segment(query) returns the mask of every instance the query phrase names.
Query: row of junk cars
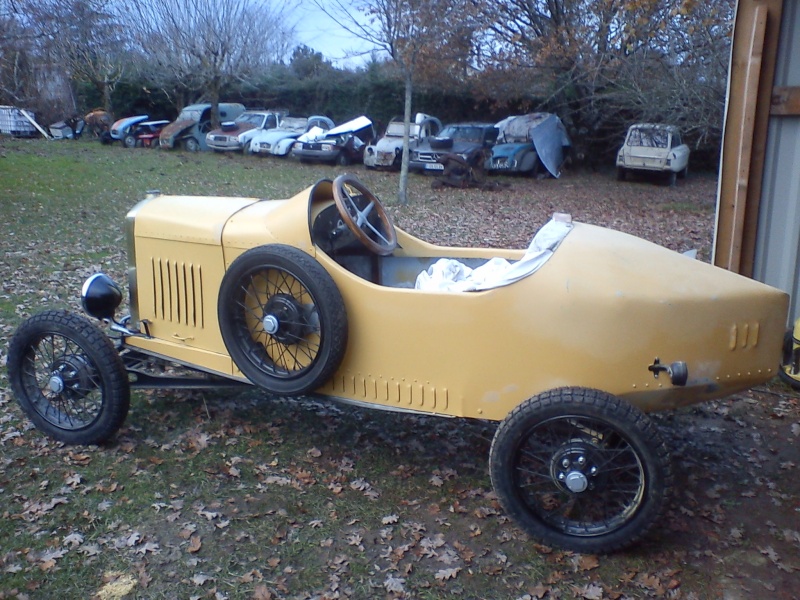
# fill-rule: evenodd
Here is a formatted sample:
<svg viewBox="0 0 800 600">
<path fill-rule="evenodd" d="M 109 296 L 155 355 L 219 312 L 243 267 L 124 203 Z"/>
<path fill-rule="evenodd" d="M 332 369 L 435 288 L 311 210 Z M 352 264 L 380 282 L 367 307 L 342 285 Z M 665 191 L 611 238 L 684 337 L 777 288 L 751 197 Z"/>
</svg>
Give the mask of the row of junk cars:
<svg viewBox="0 0 800 600">
<path fill-rule="evenodd" d="M 322 114 L 305 117 L 290 116 L 286 110 L 245 110 L 242 104 L 220 103 L 219 108 L 221 128 L 210 130 L 210 104 L 187 105 L 175 122 L 151 121 L 146 114 L 119 119 L 111 127 L 106 141 L 118 141 L 128 147 L 182 148 L 191 151 L 211 150 L 219 152 L 235 151 L 264 156 L 293 157 L 303 161 L 328 163 L 343 166 L 363 162 L 367 168 L 399 169 L 402 151 L 404 124 L 402 118 L 393 118 L 380 138 L 371 119 L 363 115 L 338 125 Z M 444 172 L 449 161 L 490 171 L 512 171 L 536 175 L 548 173 L 557 178 L 571 143 L 562 121 L 554 114 L 540 112 L 506 118 L 498 123 L 476 122 L 457 123 L 444 126 L 438 118 L 418 112 L 410 128 L 410 170 Z M 157 138 L 153 137 L 155 127 L 159 128 Z"/>
<path fill-rule="evenodd" d="M 377 135 L 373 122 L 365 115 L 337 125 L 324 114 L 305 117 L 292 116 L 284 109 L 246 109 L 241 103 L 220 103 L 218 107 L 221 127 L 211 130 L 211 103 L 186 105 L 175 121 L 152 120 L 145 114 L 121 118 L 103 128 L 99 135 L 104 144 L 120 143 L 129 148 L 143 147 L 195 151 L 211 150 L 219 152 L 236 151 L 262 156 L 293 157 L 303 161 L 329 163 L 344 166 L 362 162 L 367 168 L 400 169 L 404 131 L 403 118 L 392 118 L 381 137 Z M 557 115 L 544 112 L 510 116 L 496 123 L 466 122 L 443 125 L 438 118 L 418 112 L 410 126 L 410 171 L 438 173 L 463 182 L 485 172 L 526 174 L 535 177 L 558 177 L 572 145 L 565 127 Z M 680 130 L 675 126 L 650 123 L 638 123 L 630 127 L 616 160 L 617 178 L 623 180 L 633 171 L 665 175 L 670 184 L 688 174 L 689 147 L 682 142 Z M 76 137 L 80 134 L 74 123 L 56 123 L 49 128 L 53 137 Z M 95 113 L 90 113 L 84 120 L 90 124 Z"/>
</svg>

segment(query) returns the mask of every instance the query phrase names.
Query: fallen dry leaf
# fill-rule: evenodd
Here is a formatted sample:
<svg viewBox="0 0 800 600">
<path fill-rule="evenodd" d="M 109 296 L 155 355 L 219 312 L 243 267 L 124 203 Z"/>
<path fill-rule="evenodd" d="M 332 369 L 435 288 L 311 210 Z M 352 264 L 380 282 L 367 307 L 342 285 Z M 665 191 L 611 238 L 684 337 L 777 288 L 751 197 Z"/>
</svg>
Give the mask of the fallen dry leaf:
<svg viewBox="0 0 800 600">
<path fill-rule="evenodd" d="M 203 574 L 197 574 L 192 576 L 191 580 L 195 585 L 202 586 L 206 583 L 210 581 L 214 581 L 213 577 Z"/>
<path fill-rule="evenodd" d="M 199 552 L 202 546 L 202 542 L 199 535 L 191 535 L 190 542 L 186 550 L 190 553 L 195 553 Z"/>
<path fill-rule="evenodd" d="M 254 589 L 252 597 L 251 595 L 252 600 L 273 600 L 274 597 L 271 591 L 263 584 L 258 584 Z"/>
<path fill-rule="evenodd" d="M 396 577 L 390 574 L 383 582 L 383 586 L 387 592 L 400 594 L 405 593 L 404 585 L 406 580 L 403 578 Z"/>
<path fill-rule="evenodd" d="M 448 569 L 443 569 L 436 572 L 435 577 L 436 580 L 443 581 L 455 578 L 461 570 L 461 568 L 450 568 Z"/>
<path fill-rule="evenodd" d="M 581 598 L 587 600 L 602 600 L 604 597 L 604 592 L 602 587 L 594 583 L 590 583 L 582 587 L 577 587 L 573 586 L 572 588 L 578 598 Z"/>
<path fill-rule="evenodd" d="M 575 571 L 586 571 L 595 569 L 599 567 L 600 565 L 598 557 L 593 555 L 580 555 L 574 558 L 578 559 L 575 562 Z"/>
</svg>

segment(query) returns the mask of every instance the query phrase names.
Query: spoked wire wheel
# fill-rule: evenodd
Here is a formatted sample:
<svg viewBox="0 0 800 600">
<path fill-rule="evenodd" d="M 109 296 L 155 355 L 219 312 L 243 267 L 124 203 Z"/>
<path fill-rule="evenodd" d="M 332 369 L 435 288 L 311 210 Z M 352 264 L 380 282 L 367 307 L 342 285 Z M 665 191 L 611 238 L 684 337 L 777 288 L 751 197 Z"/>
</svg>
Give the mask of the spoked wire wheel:
<svg viewBox="0 0 800 600">
<path fill-rule="evenodd" d="M 504 508 L 530 534 L 546 543 L 581 552 L 606 552 L 620 549 L 633 543 L 643 536 L 662 512 L 671 479 L 667 449 L 651 421 L 638 410 L 614 397 L 596 390 L 565 388 L 544 393 L 518 406 L 499 427 L 492 446 L 490 461 L 493 484 Z"/>
<path fill-rule="evenodd" d="M 310 256 L 292 247 L 280 245 L 272 245 L 250 249 L 234 261 L 224 278 L 220 288 L 219 311 L 220 328 L 228 351 L 241 372 L 255 384 L 273 393 L 295 394 L 308 392 L 322 385 L 341 363 L 346 345 L 347 323 L 343 300 L 334 282 L 325 270 Z"/>
<path fill-rule="evenodd" d="M 112 436 L 123 423 L 129 408 L 129 384 L 123 364 L 111 341 L 99 330 L 83 317 L 63 311 L 48 311 L 31 318 L 18 329 L 10 345 L 8 364 L 11 385 L 22 408 L 38 428 L 52 437 L 63 442 L 87 444 L 101 442 Z"/>
<path fill-rule="evenodd" d="M 307 370 L 319 354 L 321 345 L 320 317 L 311 294 L 295 276 L 281 269 L 266 268 L 249 273 L 242 281 L 240 306 L 245 327 L 255 344 L 254 349 L 263 346 L 264 350 L 263 358 L 271 367 L 276 377 L 288 378 L 293 374 Z"/>
</svg>

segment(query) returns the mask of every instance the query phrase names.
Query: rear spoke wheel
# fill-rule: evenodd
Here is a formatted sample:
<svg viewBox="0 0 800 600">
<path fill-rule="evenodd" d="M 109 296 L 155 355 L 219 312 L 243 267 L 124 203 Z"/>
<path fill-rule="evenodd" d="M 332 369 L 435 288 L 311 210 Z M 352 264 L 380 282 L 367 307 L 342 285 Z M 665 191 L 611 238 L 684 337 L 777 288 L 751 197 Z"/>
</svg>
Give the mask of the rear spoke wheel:
<svg viewBox="0 0 800 600">
<path fill-rule="evenodd" d="M 564 388 L 544 393 L 518 406 L 500 425 L 493 441 L 490 458 L 492 480 L 499 498 L 507 512 L 529 533 L 546 543 L 581 552 L 606 552 L 626 547 L 642 537 L 662 513 L 671 480 L 667 451 L 653 423 L 635 408 L 606 393 L 580 388 Z"/>
</svg>

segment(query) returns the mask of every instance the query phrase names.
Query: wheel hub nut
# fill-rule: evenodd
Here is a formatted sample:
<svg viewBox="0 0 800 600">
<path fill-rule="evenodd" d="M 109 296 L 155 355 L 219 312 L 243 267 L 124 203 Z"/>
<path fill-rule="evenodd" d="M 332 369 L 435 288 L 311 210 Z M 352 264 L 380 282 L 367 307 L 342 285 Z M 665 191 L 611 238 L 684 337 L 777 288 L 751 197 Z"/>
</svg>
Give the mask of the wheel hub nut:
<svg viewBox="0 0 800 600">
<path fill-rule="evenodd" d="M 276 316 L 272 314 L 269 314 L 264 317 L 262 322 L 265 330 L 268 334 L 273 335 L 278 331 L 280 324 Z"/>
</svg>

